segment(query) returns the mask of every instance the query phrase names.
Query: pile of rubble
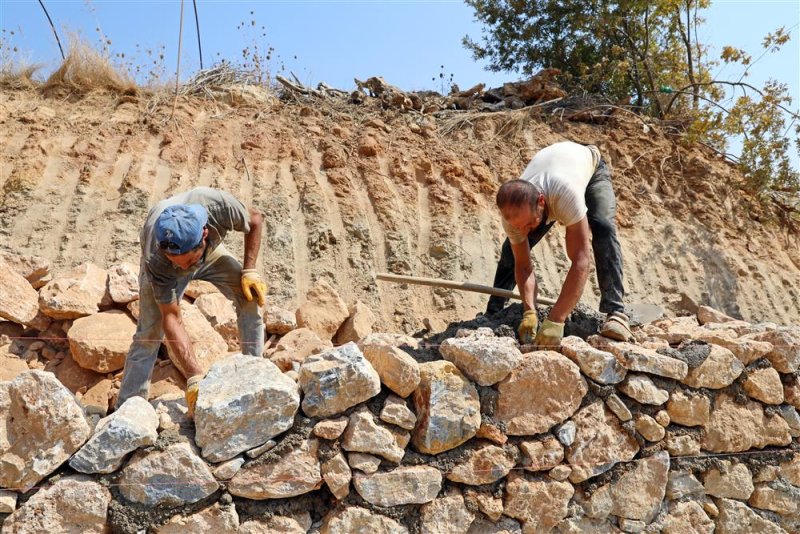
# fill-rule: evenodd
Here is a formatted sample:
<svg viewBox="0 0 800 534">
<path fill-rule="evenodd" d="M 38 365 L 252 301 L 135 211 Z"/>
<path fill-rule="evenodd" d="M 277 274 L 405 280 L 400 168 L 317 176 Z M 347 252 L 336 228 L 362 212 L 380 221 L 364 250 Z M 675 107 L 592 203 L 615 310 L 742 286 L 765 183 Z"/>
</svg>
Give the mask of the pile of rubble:
<svg viewBox="0 0 800 534">
<path fill-rule="evenodd" d="M 154 372 L 151 399 L 133 398 L 107 416 L 136 320 L 136 268 L 122 264 L 106 271 L 89 263 L 51 279 L 45 261 L 5 254 L 0 261 L 0 425 L 0 515 L 4 532 L 217 532 L 422 533 L 655 532 L 784 533 L 800 530 L 800 327 L 738 321 L 703 306 L 696 316 L 662 319 L 636 329 L 634 343 L 615 342 L 597 336 L 565 338 L 559 352 L 529 350 L 517 343 L 509 326 L 482 317 L 473 328 L 453 328 L 431 340 L 373 331 L 374 318 L 363 304 L 346 305 L 329 284 L 318 282 L 295 313 L 273 308 L 265 310 L 266 328 L 271 337 L 262 359 L 236 354 L 235 315 L 220 295 L 205 285 L 193 286 L 181 309 L 207 376 L 202 380 L 194 422 L 187 419 L 181 376 L 164 353 Z"/>
</svg>

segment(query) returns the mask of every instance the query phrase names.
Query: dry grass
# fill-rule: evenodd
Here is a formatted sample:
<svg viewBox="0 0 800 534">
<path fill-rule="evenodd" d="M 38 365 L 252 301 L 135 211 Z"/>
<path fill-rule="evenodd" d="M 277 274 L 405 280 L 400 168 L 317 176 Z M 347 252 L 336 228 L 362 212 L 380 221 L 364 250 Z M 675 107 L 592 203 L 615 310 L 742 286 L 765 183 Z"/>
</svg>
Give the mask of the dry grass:
<svg viewBox="0 0 800 534">
<path fill-rule="evenodd" d="M 21 90 L 36 89 L 37 83 L 33 78 L 35 72 L 41 67 L 38 65 L 24 66 L 8 66 L 4 65 L 0 70 L 0 87 L 17 90 Z"/>
<path fill-rule="evenodd" d="M 44 94 L 61 92 L 67 90 L 74 94 L 84 94 L 94 91 L 101 90 L 123 94 L 136 94 L 137 87 L 134 81 L 127 75 L 119 72 L 110 62 L 109 58 L 102 55 L 88 44 L 75 40 L 72 44 L 66 57 L 59 68 L 45 81 L 41 88 Z"/>
</svg>

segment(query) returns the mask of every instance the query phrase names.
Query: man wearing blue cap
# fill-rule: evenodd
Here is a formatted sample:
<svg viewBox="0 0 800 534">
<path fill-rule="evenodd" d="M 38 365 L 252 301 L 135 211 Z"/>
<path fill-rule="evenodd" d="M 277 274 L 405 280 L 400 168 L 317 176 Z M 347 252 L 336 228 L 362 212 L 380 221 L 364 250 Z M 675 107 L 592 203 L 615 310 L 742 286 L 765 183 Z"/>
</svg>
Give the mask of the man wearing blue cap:
<svg viewBox="0 0 800 534">
<path fill-rule="evenodd" d="M 140 311 L 137 329 L 126 359 L 117 407 L 133 396 L 148 397 L 152 371 L 162 339 L 166 337 L 175 364 L 187 379 L 186 399 L 190 415 L 194 412 L 199 383 L 203 374 L 182 321 L 179 304 L 190 280 L 205 280 L 215 285 L 236 307 L 242 353 L 261 357 L 264 343 L 264 327 L 258 307 L 264 305 L 267 286 L 255 268 L 260 246 L 264 215 L 253 209 L 248 209 L 228 192 L 202 187 L 163 200 L 150 210 L 140 234 L 142 252 L 140 272 Z M 221 242 L 229 230 L 244 233 L 244 259 L 242 264 L 225 249 Z"/>
</svg>

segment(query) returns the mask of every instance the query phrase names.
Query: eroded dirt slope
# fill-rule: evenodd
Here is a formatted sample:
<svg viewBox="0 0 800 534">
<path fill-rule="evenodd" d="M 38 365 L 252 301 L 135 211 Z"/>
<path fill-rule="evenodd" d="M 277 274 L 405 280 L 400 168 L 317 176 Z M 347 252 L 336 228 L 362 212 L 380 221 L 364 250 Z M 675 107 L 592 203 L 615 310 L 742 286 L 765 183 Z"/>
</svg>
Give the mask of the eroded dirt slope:
<svg viewBox="0 0 800 534">
<path fill-rule="evenodd" d="M 268 219 L 259 266 L 267 276 L 273 301 L 288 307 L 295 306 L 313 280 L 322 277 L 332 280 L 346 301 L 362 300 L 380 313 L 383 325 L 418 331 L 423 318 L 467 319 L 483 308 L 486 297 L 414 286 L 402 287 L 374 281 L 374 273 L 381 271 L 491 283 L 503 234 L 492 200 L 499 183 L 517 176 L 537 149 L 563 139 L 596 143 L 614 169 L 629 300 L 677 305 L 683 295 L 752 321 L 771 320 L 786 324 L 800 320 L 800 256 L 797 237 L 785 230 L 735 187 L 741 176 L 705 148 L 684 148 L 634 117 L 621 115 L 601 125 L 565 122 L 554 116 L 531 116 L 531 111 L 435 118 L 346 104 L 277 102 L 233 108 L 210 101 L 181 100 L 173 120 L 169 120 L 171 104 L 144 98 L 92 95 L 76 102 L 43 98 L 33 93 L 4 90 L 0 97 L 0 248 L 47 257 L 56 270 L 90 260 L 104 267 L 120 261 L 138 262 L 138 230 L 150 205 L 162 197 L 199 185 L 220 187 L 263 209 Z M 544 293 L 556 293 L 568 267 L 560 232 L 553 232 L 534 254 Z M 594 280 L 583 301 L 596 305 L 598 292 Z M 241 238 L 230 236 L 229 248 L 241 252 Z"/>
</svg>

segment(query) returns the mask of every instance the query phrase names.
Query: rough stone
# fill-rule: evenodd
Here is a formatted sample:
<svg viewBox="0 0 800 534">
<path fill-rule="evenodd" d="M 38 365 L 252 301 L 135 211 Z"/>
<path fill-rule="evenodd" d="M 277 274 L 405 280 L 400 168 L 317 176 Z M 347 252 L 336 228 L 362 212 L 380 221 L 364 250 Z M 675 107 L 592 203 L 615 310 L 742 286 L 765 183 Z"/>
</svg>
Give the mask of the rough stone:
<svg viewBox="0 0 800 534">
<path fill-rule="evenodd" d="M 572 473 L 572 468 L 567 465 L 559 465 L 548 471 L 548 476 L 554 480 L 559 481 L 566 481 Z"/>
<path fill-rule="evenodd" d="M 488 521 L 480 518 L 475 520 L 467 532 L 467 534 L 522 534 L 520 523 L 510 518 L 505 517 L 495 522 Z"/>
<path fill-rule="evenodd" d="M 219 289 L 212 283 L 204 280 L 199 280 L 195 279 L 190 281 L 184 292 L 185 296 L 193 300 L 196 299 L 205 294 L 220 293 Z"/>
<path fill-rule="evenodd" d="M 708 306 L 702 305 L 699 306 L 696 314 L 699 324 L 704 325 L 707 323 L 723 323 L 736 321 L 736 319 L 727 315 L 722 312 Z"/>
<path fill-rule="evenodd" d="M 3 522 L 2 532 L 12 534 L 70 533 L 94 534 L 105 534 L 107 530 L 107 515 L 110 502 L 112 498 L 109 490 L 84 475 L 65 477 L 40 490 Z"/>
<path fill-rule="evenodd" d="M 640 414 L 636 416 L 635 425 L 636 430 L 647 440 L 651 442 L 656 442 L 662 440 L 665 436 L 666 431 L 662 426 L 657 423 L 655 419 L 645 414 Z"/>
<path fill-rule="evenodd" d="M 788 425 L 782 417 L 770 417 L 765 414 L 761 405 L 755 402 L 749 401 L 744 405 L 737 404 L 732 397 L 726 394 L 721 394 L 716 398 L 709 422 L 704 426 L 705 434 L 702 443 L 702 449 L 712 452 L 740 452 L 755 448 L 762 448 L 768 445 L 780 445 L 785 446 L 791 442 L 791 437 Z"/>
<path fill-rule="evenodd" d="M 726 387 L 739 377 L 744 369 L 744 364 L 729 350 L 717 345 L 712 344 L 710 353 L 700 366 L 690 370 L 682 382 L 694 388 L 701 388 L 718 389 Z"/>
<path fill-rule="evenodd" d="M 196 442 L 205 458 L 214 462 L 224 461 L 262 444 L 291 427 L 300 402 L 297 385 L 268 360 L 241 354 L 236 354 L 215 363 L 200 383 L 195 415 Z"/>
<path fill-rule="evenodd" d="M 800 453 L 796 453 L 792 459 L 780 465 L 780 477 L 796 487 L 800 487 Z"/>
<path fill-rule="evenodd" d="M 224 339 L 215 330 L 198 308 L 182 299 L 180 306 L 182 321 L 188 336 L 192 341 L 193 351 L 204 373 L 207 373 L 213 364 L 228 355 L 228 346 Z M 187 373 L 180 365 L 167 344 L 171 359 L 181 373 L 186 377 Z"/>
<path fill-rule="evenodd" d="M 12 381 L 0 383 L 0 488 L 17 490 L 25 493 L 66 461 L 91 436 L 91 429 L 73 395 L 49 372 L 31 370 L 21 374 Z"/>
<path fill-rule="evenodd" d="M 340 413 L 355 405 L 368 400 L 380 392 L 380 379 L 378 374 L 361 352 L 355 343 L 348 343 L 344 345 L 307 358 L 300 368 L 300 385 L 304 394 L 302 405 L 303 410 L 309 417 L 324 417 Z"/>
<path fill-rule="evenodd" d="M 700 454 L 701 450 L 701 444 L 693 435 L 676 435 L 672 434 L 667 436 L 665 443 L 666 448 L 671 456 L 695 456 Z"/>
<path fill-rule="evenodd" d="M 684 379 L 688 373 L 688 364 L 678 359 L 663 355 L 652 349 L 648 349 L 629 343 L 612 341 L 604 337 L 596 335 L 591 337 L 587 340 L 591 345 L 601 350 L 613 353 L 625 368 L 631 371 L 647 373 L 679 380 Z"/>
<path fill-rule="evenodd" d="M 558 440 L 552 437 L 548 437 L 544 439 L 536 441 L 524 441 L 520 443 L 520 449 L 524 456 L 523 467 L 529 471 L 537 471 L 550 470 L 562 462 L 564 458 L 564 450 Z"/>
<path fill-rule="evenodd" d="M 274 448 L 277 444 L 277 442 L 273 440 L 268 440 L 267 442 L 259 446 L 254 448 L 247 451 L 246 454 L 249 458 L 253 459 L 257 458 L 266 452 Z"/>
<path fill-rule="evenodd" d="M 631 398 L 643 404 L 655 405 L 658 406 L 668 401 L 669 393 L 665 390 L 657 387 L 652 380 L 648 376 L 640 374 L 630 374 L 623 383 L 619 385 L 619 390 Z"/>
<path fill-rule="evenodd" d="M 348 507 L 334 509 L 324 517 L 320 530 L 320 534 L 351 534 L 358 533 L 381 534 L 408 534 L 408 529 L 396 521 L 387 517 L 357 506 L 346 506 Z"/>
<path fill-rule="evenodd" d="M 202 295 L 195 300 L 194 304 L 208 321 L 214 329 L 225 341 L 228 349 L 235 351 L 240 350 L 238 335 L 238 317 L 233 304 L 227 297 L 220 293 L 211 293 Z"/>
<path fill-rule="evenodd" d="M 38 289 L 44 286 L 51 279 L 50 266 L 49 261 L 42 257 L 31 255 L 21 255 L 5 251 L 0 251 L 0 264 L 5 262 L 10 269 L 25 278 L 34 289 Z M 0 266 L 1 271 L 6 269 Z"/>
<path fill-rule="evenodd" d="M 226 481 L 231 479 L 241 468 L 246 460 L 242 456 L 237 457 L 222 463 L 215 467 L 213 470 L 214 477 L 218 480 Z"/>
<path fill-rule="evenodd" d="M 370 475 L 355 473 L 353 480 L 354 486 L 361 497 L 371 504 L 378 506 L 389 507 L 407 504 L 420 504 L 430 502 L 438 495 L 442 485 L 442 474 L 438 469 L 428 466 L 409 466 L 396 468 L 392 471 L 380 472 Z"/>
<path fill-rule="evenodd" d="M 456 492 L 449 495 L 435 499 L 429 503 L 420 506 L 420 530 L 427 534 L 466 534 L 475 519 L 475 515 L 467 509 L 463 496 Z"/>
<path fill-rule="evenodd" d="M 774 484 L 774 486 L 765 484 L 760 484 L 755 487 L 754 491 L 747 502 L 753 507 L 774 512 L 782 516 L 795 517 L 800 510 L 800 488 L 795 488 L 789 485 Z"/>
<path fill-rule="evenodd" d="M 303 442 L 276 461 L 265 463 L 246 464 L 231 480 L 228 486 L 228 491 L 234 495 L 256 500 L 289 498 L 304 494 L 320 488 L 323 482 L 319 461 L 317 457 L 318 441 L 313 438 Z"/>
<path fill-rule="evenodd" d="M 638 520 L 633 520 L 624 518 L 620 518 L 618 522 L 620 530 L 624 532 L 633 534 L 643 532 L 646 526 L 645 522 Z"/>
<path fill-rule="evenodd" d="M 578 408 L 588 388 L 577 365 L 561 354 L 549 350 L 525 354 L 517 367 L 497 387 L 499 393 L 494 417 L 506 424 L 507 435 L 532 435 L 545 432 L 554 426 L 568 419 Z"/>
<path fill-rule="evenodd" d="M 295 313 L 273 305 L 269 305 L 264 309 L 263 318 L 267 334 L 285 335 L 297 328 L 297 323 Z"/>
<path fill-rule="evenodd" d="M 568 515 L 568 504 L 574 493 L 572 485 L 567 482 L 560 482 L 547 478 L 540 478 L 515 472 L 507 477 L 506 493 L 504 504 L 504 514 L 511 517 L 523 521 L 523 532 L 548 532 Z"/>
<path fill-rule="evenodd" d="M 348 462 L 351 467 L 367 474 L 371 474 L 376 472 L 381 462 L 380 458 L 369 454 L 356 452 L 352 452 L 348 454 Z"/>
<path fill-rule="evenodd" d="M 800 374 L 793 379 L 784 383 L 784 396 L 785 402 L 793 406 L 797 409 L 800 409 Z"/>
<path fill-rule="evenodd" d="M 649 523 L 657 514 L 665 495 L 670 465 L 669 453 L 660 451 L 646 458 L 639 459 L 631 470 L 622 475 L 617 481 L 611 484 L 612 514 L 622 518 L 642 521 Z"/>
<path fill-rule="evenodd" d="M 9 382 L 13 380 L 21 374 L 29 370 L 29 368 L 25 360 L 14 354 L 9 353 L 6 347 L 0 347 L 0 382 Z"/>
<path fill-rule="evenodd" d="M 364 355 L 379 374 L 381 382 L 398 395 L 404 398 L 409 396 L 417 387 L 420 381 L 420 370 L 419 365 L 415 359 L 402 349 L 394 346 L 375 343 L 361 345 Z"/>
<path fill-rule="evenodd" d="M 743 382 L 744 389 L 748 396 L 763 403 L 777 405 L 783 403 L 784 399 L 783 385 L 779 374 L 772 366 L 767 368 L 757 369 L 749 373 Z"/>
<path fill-rule="evenodd" d="M 669 512 L 663 521 L 662 534 L 713 534 L 715 529 L 714 523 L 704 511 L 702 506 L 695 501 L 678 502 Z"/>
<path fill-rule="evenodd" d="M 296 319 L 298 327 L 306 327 L 312 329 L 322 340 L 331 340 L 341 326 L 350 315 L 346 305 L 334 288 L 324 280 L 320 279 L 307 293 L 304 303 L 296 310 Z"/>
<path fill-rule="evenodd" d="M 676 500 L 694 496 L 695 498 L 700 497 L 705 494 L 705 487 L 691 472 L 683 471 L 673 471 L 669 472 L 669 478 L 666 491 L 666 497 L 670 500 Z"/>
<path fill-rule="evenodd" d="M 129 263 L 120 263 L 112 266 L 108 271 L 108 292 L 114 303 L 121 304 L 127 304 L 139 298 L 139 266 Z"/>
<path fill-rule="evenodd" d="M 78 399 L 80 404 L 84 409 L 87 415 L 96 415 L 100 417 L 105 417 L 108 412 L 110 399 L 113 393 L 113 382 L 109 379 L 103 379 L 90 388 Z"/>
<path fill-rule="evenodd" d="M 560 351 L 578 365 L 583 373 L 593 380 L 602 384 L 615 384 L 620 382 L 625 378 L 627 371 L 612 353 L 596 349 L 578 336 L 568 336 L 562 340 Z"/>
<path fill-rule="evenodd" d="M 155 410 L 149 402 L 137 395 L 125 401 L 121 407 L 111 415 L 99 421 L 91 438 L 69 461 L 70 467 L 82 473 L 110 473 L 119 469 L 127 456 L 140 447 L 152 445 L 158 437 L 157 428 L 159 423 Z"/>
<path fill-rule="evenodd" d="M 73 319 L 97 313 L 101 305 L 110 304 L 111 300 L 107 293 L 108 272 L 91 263 L 85 263 L 70 270 L 53 279 L 39 290 L 39 307 L 42 312 L 53 319 Z"/>
<path fill-rule="evenodd" d="M 72 356 L 76 363 L 82 367 L 101 373 L 108 373 L 122 369 L 136 329 L 136 323 L 124 312 L 117 310 L 112 310 L 80 318 L 75 320 L 67 335 Z"/>
<path fill-rule="evenodd" d="M 747 337 L 760 341 L 765 341 L 773 344 L 773 350 L 765 355 L 772 365 L 778 372 L 785 373 L 796 373 L 800 368 L 800 326 L 794 326 L 790 327 L 782 327 Z"/>
<path fill-rule="evenodd" d="M 392 462 L 397 463 L 402 459 L 405 453 L 403 447 L 398 446 L 395 436 L 390 430 L 377 424 L 374 419 L 373 414 L 365 407 L 361 407 L 351 414 L 347 428 L 344 433 L 342 440 L 342 448 L 347 451 L 368 453 L 381 456 Z"/>
<path fill-rule="evenodd" d="M 581 482 L 608 470 L 618 462 L 631 460 L 635 456 L 639 449 L 637 442 L 622 428 L 618 419 L 604 405 L 602 401 L 596 401 L 577 412 L 573 418 L 576 425 L 576 438 L 572 445 L 568 448 L 566 457 L 567 462 L 574 468 L 569 480 L 574 483 Z"/>
<path fill-rule="evenodd" d="M 408 407 L 405 400 L 394 395 L 389 395 L 386 400 L 380 414 L 380 419 L 385 422 L 395 425 L 407 430 L 413 430 L 417 419 L 415 414 Z"/>
<path fill-rule="evenodd" d="M 659 410 L 654 417 L 658 424 L 665 428 L 671 423 L 671 419 L 667 410 Z"/>
<path fill-rule="evenodd" d="M 595 519 L 587 517 L 568 517 L 561 521 L 556 527 L 557 531 L 561 534 L 618 534 L 622 531 L 605 519 Z"/>
<path fill-rule="evenodd" d="M 488 445 L 469 452 L 466 459 L 453 467 L 446 475 L 446 479 L 468 485 L 479 485 L 490 484 L 506 476 L 514 466 L 516 462 L 514 455 L 500 447 L 493 445 Z"/>
<path fill-rule="evenodd" d="M 186 442 L 176 442 L 162 450 L 138 451 L 121 472 L 119 491 L 128 501 L 149 506 L 178 506 L 199 501 L 215 492 L 219 486 L 207 464 L 192 450 L 192 446 Z"/>
<path fill-rule="evenodd" d="M 719 514 L 715 520 L 716 529 L 714 534 L 786 534 L 786 531 L 771 521 L 760 516 L 743 503 L 729 499 L 723 498 L 718 500 Z"/>
<path fill-rule="evenodd" d="M 12 513 L 16 510 L 17 500 L 17 493 L 12 491 L 4 490 L 0 490 L 0 514 L 8 514 Z"/>
<path fill-rule="evenodd" d="M 561 425 L 555 430 L 555 434 L 558 440 L 566 447 L 570 446 L 574 441 L 576 433 L 576 427 L 574 421 L 568 421 Z"/>
<path fill-rule="evenodd" d="M 616 393 L 612 393 L 604 400 L 607 406 L 622 422 L 626 422 L 632 419 L 633 415 L 626 405 Z"/>
<path fill-rule="evenodd" d="M 349 465 L 341 451 L 321 465 L 321 473 L 324 480 L 333 495 L 340 500 L 346 497 L 349 493 L 350 482 L 352 478 L 352 473 Z"/>
<path fill-rule="evenodd" d="M 10 265 L 0 259 L 0 317 L 19 324 L 25 324 L 34 320 L 39 312 L 38 295 L 36 291 L 24 277 L 12 269 Z"/>
<path fill-rule="evenodd" d="M 494 337 L 470 336 L 469 337 L 451 338 L 444 340 L 439 349 L 444 359 L 453 363 L 468 377 L 480 385 L 485 386 L 490 386 L 504 379 L 517 365 L 522 360 L 522 355 L 518 348 L 515 340 L 508 337 Z"/>
<path fill-rule="evenodd" d="M 745 365 L 747 365 L 763 357 L 773 351 L 774 348 L 772 344 L 764 341 L 759 341 L 741 337 L 729 340 L 718 340 L 717 344 L 729 350 Z"/>
<path fill-rule="evenodd" d="M 794 406 L 782 405 L 778 407 L 780 414 L 789 426 L 790 434 L 793 438 L 800 437 L 800 415 Z"/>
<path fill-rule="evenodd" d="M 710 416 L 710 399 L 703 395 L 694 395 L 682 390 L 677 389 L 670 394 L 670 398 L 667 407 L 667 411 L 670 421 L 677 424 L 690 427 L 695 426 L 701 426 L 708 423 Z"/>
<path fill-rule="evenodd" d="M 309 355 L 321 353 L 333 347 L 331 342 L 327 340 L 321 340 L 318 335 L 308 328 L 298 328 L 289 332 L 283 336 L 276 346 L 275 352 L 270 355 L 270 359 L 284 372 L 291 371 L 295 366 L 299 367 Z"/>
<path fill-rule="evenodd" d="M 412 443 L 418 451 L 427 454 L 437 454 L 455 448 L 473 437 L 479 428 L 481 422 L 479 397 L 475 386 L 463 376 L 456 366 L 450 362 L 442 360 L 420 364 L 420 384 L 413 394 L 417 424 L 412 434 Z"/>
<path fill-rule="evenodd" d="M 318 437 L 329 440 L 334 440 L 339 438 L 345 430 L 348 424 L 348 418 L 343 417 L 335 419 L 321 421 L 315 425 L 312 431 L 313 434 Z"/>
<path fill-rule="evenodd" d="M 233 504 L 227 506 L 215 503 L 199 511 L 187 516 L 180 514 L 175 515 L 165 524 L 155 529 L 155 534 L 180 534 L 205 532 L 222 534 L 235 533 L 239 530 L 239 517 Z"/>
<path fill-rule="evenodd" d="M 335 336 L 335 343 L 339 345 L 351 342 L 357 342 L 361 339 L 372 333 L 374 325 L 377 319 L 372 311 L 367 305 L 360 301 L 356 301 L 349 311 L 349 316 L 340 327 Z"/>
<path fill-rule="evenodd" d="M 503 513 L 503 503 L 502 498 L 491 493 L 467 486 L 464 490 L 464 499 L 469 509 L 473 510 L 477 509 L 487 516 L 491 521 L 495 522 L 499 520 Z"/>
<path fill-rule="evenodd" d="M 303 514 L 298 514 L 292 517 L 280 516 L 276 515 L 259 519 L 253 519 L 243 522 L 238 529 L 237 534 L 306 534 L 310 530 L 312 523 L 308 513 Z"/>
<path fill-rule="evenodd" d="M 368 347 L 381 346 L 407 347 L 411 349 L 415 349 L 419 348 L 420 339 L 403 334 L 393 333 L 378 332 L 370 334 L 358 342 L 359 348 L 364 352 L 368 351 Z"/>
<path fill-rule="evenodd" d="M 185 395 L 183 391 L 179 392 L 163 394 L 154 399 L 149 400 L 154 409 L 159 420 L 159 429 L 164 429 L 189 426 L 190 420 L 187 414 L 188 410 L 185 399 Z"/>
</svg>

